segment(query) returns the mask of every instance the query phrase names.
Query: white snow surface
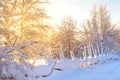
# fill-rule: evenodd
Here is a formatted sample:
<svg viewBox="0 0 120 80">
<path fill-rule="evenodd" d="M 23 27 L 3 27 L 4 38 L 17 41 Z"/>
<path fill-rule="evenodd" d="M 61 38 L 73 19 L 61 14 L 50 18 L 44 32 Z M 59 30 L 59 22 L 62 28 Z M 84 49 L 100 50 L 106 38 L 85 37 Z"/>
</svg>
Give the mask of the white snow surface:
<svg viewBox="0 0 120 80">
<path fill-rule="evenodd" d="M 107 56 L 109 55 L 105 55 L 104 57 L 102 56 L 101 60 L 98 64 L 94 65 L 90 66 L 92 65 L 88 65 L 85 60 L 81 61 L 75 58 L 74 60 L 63 59 L 65 60 L 58 62 L 57 63 L 55 67 L 57 68 L 61 68 L 63 70 L 61 71 L 53 71 L 53 72 L 49 77 L 41 78 L 43 77 L 37 78 L 29 78 L 29 80 L 120 80 L 120 69 L 119 64 L 120 66 L 120 60 L 118 59 L 119 57 L 115 55 L 114 55 L 110 54 L 112 55 Z M 51 65 L 54 65 L 52 64 L 48 64 L 48 66 L 38 66 L 40 67 L 36 68 L 36 72 L 40 71 L 39 72 L 39 73 L 36 74 L 42 73 L 41 72 L 44 74 L 50 73 L 49 72 Z M 92 59 L 88 61 L 91 62 L 89 61 L 94 62 L 98 60 L 96 57 L 95 59 Z M 82 64 L 84 64 L 88 67 L 81 68 L 80 66 Z M 101 56 L 97 57 L 100 59 Z M 50 63 L 52 62 L 51 60 Z M 111 58 L 112 56 L 112 60 Z"/>
<path fill-rule="evenodd" d="M 76 68 L 72 69 L 74 68 L 69 68 L 69 66 L 66 70 L 59 72 L 55 72 L 49 77 L 42 79 L 39 80 L 120 80 L 120 69 L 119 64 L 120 66 L 120 61 L 111 61 L 113 62 L 100 64 L 94 66 L 83 69 L 79 68 Z"/>
<path fill-rule="evenodd" d="M 6 67 L 9 67 L 8 70 L 12 75 L 14 75 L 16 80 L 120 80 L 120 66 L 119 68 L 120 63 L 120 59 L 119 55 L 111 54 L 107 55 L 105 55 L 97 56 L 93 58 L 87 58 L 83 60 L 82 59 L 74 58 L 74 60 L 66 59 L 60 60 L 62 61 L 57 61 L 56 65 L 54 67 L 57 69 L 62 69 L 60 70 L 53 70 L 53 72 L 50 76 L 42 78 L 43 75 L 47 75 L 51 72 L 51 68 L 52 70 L 54 63 L 55 65 L 55 60 L 49 59 L 48 61 L 48 65 L 44 65 L 34 66 L 28 65 L 28 67 L 25 67 L 16 63 L 13 63 L 10 65 Z M 17 65 L 19 66 L 15 68 L 15 65 Z M 25 77 L 25 74 L 27 74 L 27 77 Z M 4 68 L 5 68 L 5 66 L 1 67 Z M 18 68 L 20 69 L 15 69 Z M 5 72 L 4 70 L 3 72 Z"/>
</svg>

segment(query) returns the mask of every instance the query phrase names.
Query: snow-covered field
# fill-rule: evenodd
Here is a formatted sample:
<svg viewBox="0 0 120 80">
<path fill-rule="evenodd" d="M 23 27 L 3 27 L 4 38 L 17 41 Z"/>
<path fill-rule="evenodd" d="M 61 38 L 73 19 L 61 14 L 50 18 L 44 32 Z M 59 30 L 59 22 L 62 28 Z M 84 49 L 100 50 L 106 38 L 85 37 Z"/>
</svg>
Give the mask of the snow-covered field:
<svg viewBox="0 0 120 80">
<path fill-rule="evenodd" d="M 118 59 L 119 57 L 115 55 L 108 55 L 110 56 L 105 56 L 103 57 L 102 55 L 102 59 L 103 59 L 102 61 L 95 65 L 87 65 L 87 67 L 82 68 L 80 67 L 82 63 L 81 63 L 82 61 L 78 60 L 79 59 L 72 60 L 64 59 L 63 61 L 59 62 L 57 62 L 55 68 L 61 69 L 60 71 L 56 70 L 54 70 L 52 74 L 50 76 L 43 78 L 44 77 L 35 78 L 29 77 L 28 80 L 120 80 L 120 69 L 119 64 L 120 66 L 120 60 Z M 54 64 L 54 61 L 50 61 L 48 65 L 45 65 L 39 66 L 33 69 L 34 73 L 35 71 L 34 75 L 45 75 L 50 73 L 51 68 Z M 88 60 L 93 62 L 97 60 L 97 58 L 94 59 L 90 60 Z M 86 66 L 86 64 L 84 60 L 83 62 Z M 113 57 L 113 59 L 110 58 Z M 100 60 L 100 57 L 99 58 Z M 106 60 L 107 59 L 109 60 Z"/>
<path fill-rule="evenodd" d="M 70 68 L 68 67 L 67 69 L 60 72 L 55 71 L 57 72 L 55 72 L 49 77 L 41 79 L 37 79 L 40 80 L 120 80 L 120 66 L 119 68 L 120 64 L 120 61 L 112 61 L 112 62 L 100 64 L 98 64 L 94 66 L 83 69 L 79 68 Z"/>
<path fill-rule="evenodd" d="M 40 62 L 36 62 L 41 64 L 39 66 L 32 66 L 28 65 L 28 67 L 24 67 L 19 65 L 18 69 L 17 69 L 12 65 L 14 64 L 9 65 L 8 71 L 13 75 L 15 76 L 15 80 L 120 80 L 120 66 L 119 68 L 120 63 L 120 59 L 119 55 L 111 54 L 107 55 L 97 56 L 96 57 L 88 59 L 83 59 L 74 58 L 74 60 L 66 59 L 66 58 L 61 61 L 57 61 L 50 59 L 48 60 L 48 64 L 42 64 Z M 5 68 L 4 65 L 3 68 Z M 3 72 L 5 72 L 4 70 Z"/>
</svg>

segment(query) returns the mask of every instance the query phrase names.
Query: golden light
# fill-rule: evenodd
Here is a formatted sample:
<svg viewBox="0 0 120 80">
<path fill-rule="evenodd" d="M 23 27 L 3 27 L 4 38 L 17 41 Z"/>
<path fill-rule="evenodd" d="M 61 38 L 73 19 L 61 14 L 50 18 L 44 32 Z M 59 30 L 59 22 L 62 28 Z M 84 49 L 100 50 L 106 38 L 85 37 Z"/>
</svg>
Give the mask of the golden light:
<svg viewBox="0 0 120 80">
<path fill-rule="evenodd" d="M 11 27 L 10 28 L 11 31 L 15 31 L 15 29 L 13 26 Z"/>
<path fill-rule="evenodd" d="M 1 37 L 0 41 L 1 39 L 1 42 L 5 42 L 6 41 L 6 37 Z"/>
<path fill-rule="evenodd" d="M 34 65 L 35 66 L 44 65 L 48 65 L 44 58 L 40 58 L 42 59 L 35 59 L 37 60 L 32 59 L 26 60 L 27 62 Z"/>
</svg>

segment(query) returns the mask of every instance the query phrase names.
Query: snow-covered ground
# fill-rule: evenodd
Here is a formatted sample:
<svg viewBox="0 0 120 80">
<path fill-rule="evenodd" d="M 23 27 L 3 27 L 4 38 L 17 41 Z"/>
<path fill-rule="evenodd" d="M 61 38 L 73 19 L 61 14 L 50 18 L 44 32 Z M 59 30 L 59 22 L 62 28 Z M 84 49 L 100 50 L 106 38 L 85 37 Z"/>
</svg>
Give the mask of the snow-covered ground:
<svg viewBox="0 0 120 80">
<path fill-rule="evenodd" d="M 69 68 L 69 67 L 65 70 L 58 72 L 59 71 L 53 72 L 53 73 L 52 75 L 46 78 L 40 79 L 37 80 L 120 80 L 120 66 L 119 68 L 120 64 L 120 61 L 113 61 L 111 62 L 104 63 L 102 64 L 98 64 L 94 66 L 83 69 L 79 68 Z"/>
<path fill-rule="evenodd" d="M 55 70 L 53 72 L 50 76 L 43 78 L 44 77 L 34 78 L 28 78 L 28 80 L 120 80 L 120 66 L 119 68 L 120 63 L 119 56 L 114 55 L 110 54 L 112 55 L 107 55 L 100 57 L 102 56 L 97 57 L 94 59 L 89 60 L 89 58 L 87 61 L 92 62 L 95 62 L 99 60 L 97 59 L 101 60 L 97 63 L 99 64 L 93 65 L 88 65 L 88 64 L 87 62 L 86 64 L 86 59 L 85 61 L 81 61 L 77 59 L 73 60 L 64 59 L 63 61 L 57 62 L 55 68 L 58 68 L 63 69 L 59 71 Z M 33 69 L 34 73 L 35 71 L 34 75 L 45 75 L 50 73 L 51 68 L 54 64 L 54 61 L 50 61 L 48 65 L 43 65 L 43 66 L 41 65 Z M 87 64 L 87 66 L 88 67 L 81 68 L 81 64 L 85 64 L 85 65 Z"/>
<path fill-rule="evenodd" d="M 10 65 L 5 67 L 6 66 L 1 67 L 3 68 L 3 72 L 4 72 L 6 76 L 6 74 L 4 70 L 6 70 L 6 67 L 8 67 L 7 71 L 11 73 L 9 74 L 12 74 L 16 80 L 120 80 L 120 66 L 119 68 L 120 62 L 120 57 L 119 55 L 111 54 L 107 54 L 109 55 L 104 55 L 93 57 L 95 58 L 90 58 L 82 59 L 74 58 L 74 60 L 66 59 L 66 58 L 60 61 L 56 61 L 52 59 L 49 59 L 47 64 L 41 64 L 41 61 L 38 61 L 37 64 L 39 63 L 39 66 L 27 65 L 27 67 L 24 66 L 13 62 L 14 63 Z M 18 65 L 15 69 L 15 66 L 14 65 Z M 44 62 L 43 60 L 42 62 Z"/>
</svg>

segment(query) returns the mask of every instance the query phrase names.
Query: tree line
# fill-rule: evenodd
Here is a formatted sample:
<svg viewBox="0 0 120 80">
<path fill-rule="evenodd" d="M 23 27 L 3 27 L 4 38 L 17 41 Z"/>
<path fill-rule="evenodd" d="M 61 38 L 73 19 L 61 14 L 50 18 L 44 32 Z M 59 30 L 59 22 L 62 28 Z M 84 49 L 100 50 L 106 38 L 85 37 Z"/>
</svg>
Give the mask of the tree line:
<svg viewBox="0 0 120 80">
<path fill-rule="evenodd" d="M 44 6 L 49 2 L 47 2 L 43 0 L 12 0 L 1 0 L 0 5 L 0 55 L 7 55 L 5 56 L 0 58 L 1 63 L 4 59 L 9 59 L 14 61 L 23 62 L 30 58 L 37 59 L 41 58 L 41 56 L 45 58 L 46 61 L 49 57 L 56 59 L 61 59 L 66 58 L 73 59 L 73 57 L 81 58 L 88 57 L 94 57 L 98 55 L 108 54 L 114 52 L 119 52 L 120 37 L 119 33 L 120 33 L 118 28 L 116 28 L 116 24 L 113 24 L 111 20 L 111 16 L 105 5 L 100 5 L 93 8 L 90 15 L 90 19 L 86 20 L 80 27 L 82 27 L 82 29 L 78 29 L 77 22 L 70 16 L 66 16 L 62 19 L 61 24 L 62 25 L 57 26 L 57 30 L 56 32 L 55 26 L 48 25 L 43 22 L 45 21 L 43 20 L 51 18 L 45 12 Z M 8 54 L 10 55 L 12 56 L 8 56 Z"/>
</svg>

